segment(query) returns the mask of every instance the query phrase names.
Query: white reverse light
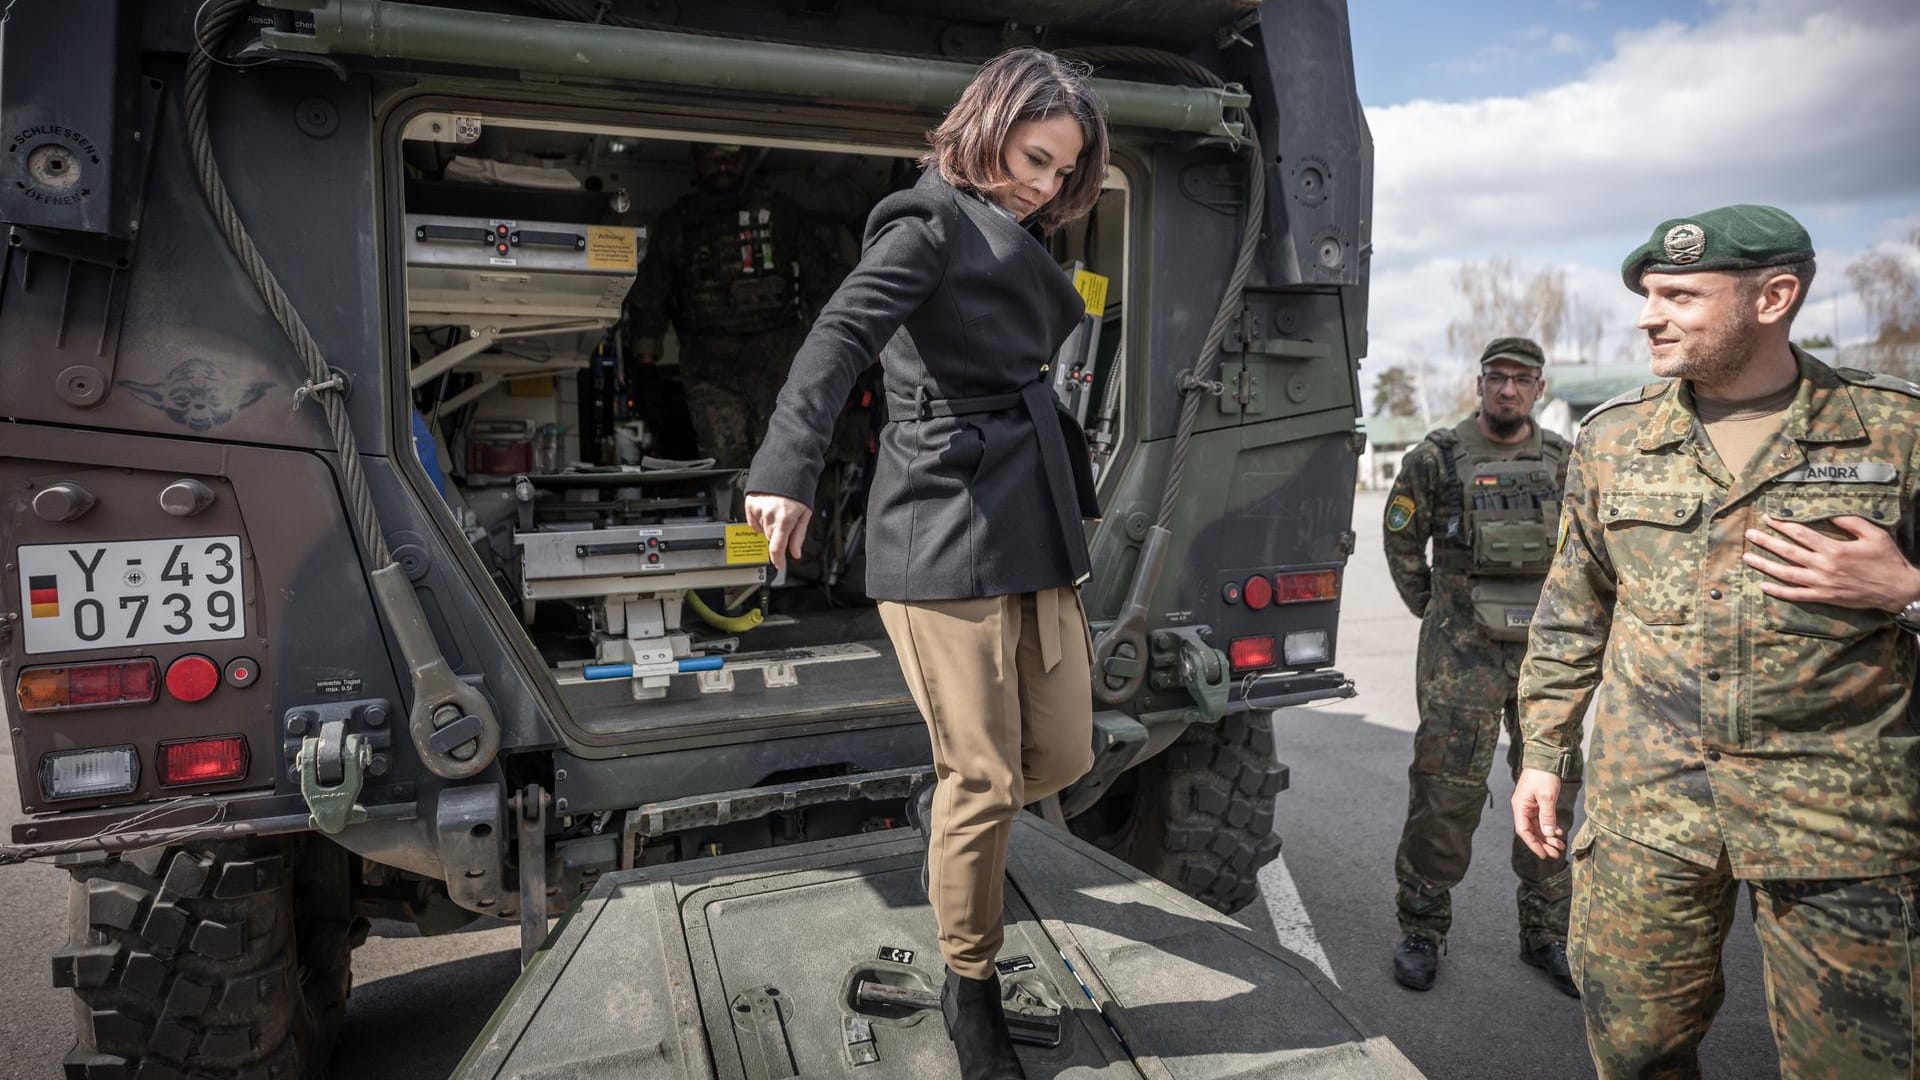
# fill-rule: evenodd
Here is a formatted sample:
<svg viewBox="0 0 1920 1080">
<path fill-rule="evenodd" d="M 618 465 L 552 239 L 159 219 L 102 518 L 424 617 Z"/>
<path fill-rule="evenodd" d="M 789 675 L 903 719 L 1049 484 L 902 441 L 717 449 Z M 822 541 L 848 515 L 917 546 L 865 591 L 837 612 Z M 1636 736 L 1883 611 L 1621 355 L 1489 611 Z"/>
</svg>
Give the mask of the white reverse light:
<svg viewBox="0 0 1920 1080">
<path fill-rule="evenodd" d="M 1326 662 L 1328 658 L 1328 632 L 1323 629 L 1307 631 L 1297 631 L 1286 634 L 1283 641 L 1283 652 L 1287 665 L 1294 666 Z"/>
<path fill-rule="evenodd" d="M 122 794 L 133 791 L 137 785 L 138 760 L 135 748 L 128 746 L 53 753 L 42 757 L 39 772 L 43 795 L 49 801 L 83 797 Z"/>
</svg>

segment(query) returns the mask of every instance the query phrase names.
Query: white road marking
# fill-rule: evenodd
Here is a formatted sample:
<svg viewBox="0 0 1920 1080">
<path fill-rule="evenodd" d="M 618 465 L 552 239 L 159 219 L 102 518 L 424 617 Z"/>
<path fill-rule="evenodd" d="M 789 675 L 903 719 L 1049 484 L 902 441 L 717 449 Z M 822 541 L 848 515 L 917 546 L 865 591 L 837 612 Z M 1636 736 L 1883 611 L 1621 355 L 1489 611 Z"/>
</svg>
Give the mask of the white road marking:
<svg viewBox="0 0 1920 1080">
<path fill-rule="evenodd" d="M 1258 873 L 1258 882 L 1280 944 L 1313 963 L 1338 987 L 1339 983 L 1317 938 L 1311 919 L 1300 896 L 1282 853 Z"/>
</svg>

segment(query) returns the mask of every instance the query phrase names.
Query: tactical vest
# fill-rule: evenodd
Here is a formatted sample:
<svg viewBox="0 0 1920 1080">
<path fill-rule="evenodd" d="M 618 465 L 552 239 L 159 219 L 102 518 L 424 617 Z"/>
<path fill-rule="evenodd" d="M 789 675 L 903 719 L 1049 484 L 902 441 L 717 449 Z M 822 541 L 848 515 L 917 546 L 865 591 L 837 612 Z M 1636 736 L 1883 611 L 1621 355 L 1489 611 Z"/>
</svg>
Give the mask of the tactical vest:
<svg viewBox="0 0 1920 1080">
<path fill-rule="evenodd" d="M 1481 457 L 1449 428 L 1428 434 L 1439 450 L 1445 475 L 1443 526 L 1435 541 L 1435 568 L 1462 572 L 1469 576 L 1469 595 L 1479 627 L 1496 641 L 1524 641 L 1553 555 L 1563 492 L 1556 478 L 1570 448 L 1562 439 L 1543 431 L 1540 459 L 1501 459 Z"/>
<path fill-rule="evenodd" d="M 688 247 L 678 306 L 685 332 L 693 336 L 712 335 L 734 336 L 758 333 L 800 324 L 798 253 L 776 249 L 774 213 L 769 204 L 751 199 L 739 203 L 688 207 L 689 219 L 684 224 Z M 797 223 L 781 222 L 781 229 L 797 227 Z"/>
</svg>

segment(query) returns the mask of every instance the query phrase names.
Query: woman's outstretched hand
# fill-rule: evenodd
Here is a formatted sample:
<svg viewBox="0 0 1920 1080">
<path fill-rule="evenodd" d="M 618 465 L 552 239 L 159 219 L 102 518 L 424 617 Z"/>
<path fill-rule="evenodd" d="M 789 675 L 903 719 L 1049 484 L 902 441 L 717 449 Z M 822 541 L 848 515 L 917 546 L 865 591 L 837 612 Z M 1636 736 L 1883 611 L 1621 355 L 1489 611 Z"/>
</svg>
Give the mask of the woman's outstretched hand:
<svg viewBox="0 0 1920 1080">
<path fill-rule="evenodd" d="M 746 524 L 767 537 L 771 562 L 777 570 L 784 570 L 788 557 L 800 557 L 813 510 L 800 501 L 780 495 L 749 493 L 745 499 Z"/>
</svg>

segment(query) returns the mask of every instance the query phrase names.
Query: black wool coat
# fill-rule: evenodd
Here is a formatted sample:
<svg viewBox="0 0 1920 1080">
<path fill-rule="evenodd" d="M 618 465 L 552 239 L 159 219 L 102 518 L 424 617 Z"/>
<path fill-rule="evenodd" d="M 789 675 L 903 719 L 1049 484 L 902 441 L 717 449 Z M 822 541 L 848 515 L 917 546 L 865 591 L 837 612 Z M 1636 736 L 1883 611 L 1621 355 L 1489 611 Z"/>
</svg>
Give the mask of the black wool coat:
<svg viewBox="0 0 1920 1080">
<path fill-rule="evenodd" d="M 1082 518 L 1098 516 L 1084 433 L 1053 395 L 1044 369 L 1085 312 L 1083 300 L 1043 246 L 1022 226 L 979 196 L 958 190 L 929 168 L 915 187 L 886 197 L 869 215 L 861 261 L 822 310 L 797 354 L 748 476 L 747 490 L 812 503 L 834 422 L 859 374 L 876 360 L 882 365 L 891 421 L 882 430 L 866 521 L 868 594 L 876 600 L 914 601 L 986 597 L 1079 583 L 1088 573 Z"/>
</svg>

